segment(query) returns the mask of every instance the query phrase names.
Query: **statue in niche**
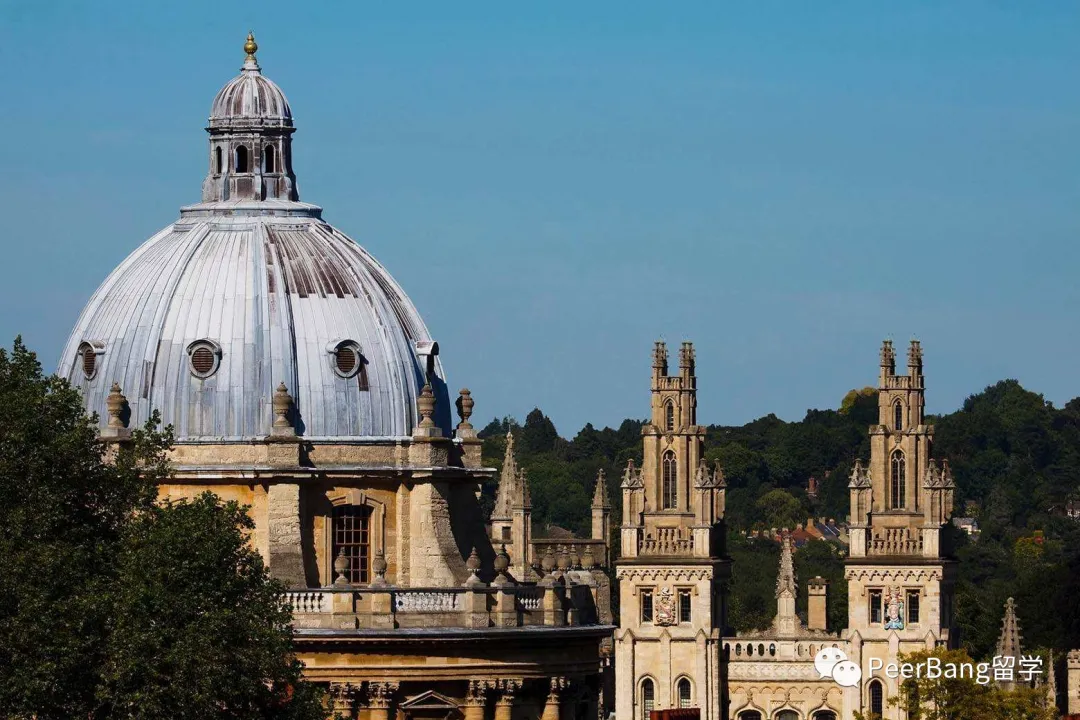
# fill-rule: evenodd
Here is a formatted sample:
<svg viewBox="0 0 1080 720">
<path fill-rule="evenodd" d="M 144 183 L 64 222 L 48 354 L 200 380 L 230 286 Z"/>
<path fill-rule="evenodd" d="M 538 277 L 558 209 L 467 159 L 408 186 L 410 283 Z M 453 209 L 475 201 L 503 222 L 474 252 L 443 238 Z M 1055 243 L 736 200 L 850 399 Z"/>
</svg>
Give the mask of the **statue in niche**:
<svg viewBox="0 0 1080 720">
<path fill-rule="evenodd" d="M 676 613 L 675 600 L 672 591 L 670 587 L 664 587 L 660 591 L 656 606 L 656 617 L 655 624 L 661 626 L 669 626 L 677 623 Z"/>
<path fill-rule="evenodd" d="M 904 629 L 904 602 L 902 596 L 902 592 L 899 586 L 893 586 L 889 592 L 887 605 L 886 609 L 884 629 L 894 629 L 899 630 Z"/>
</svg>

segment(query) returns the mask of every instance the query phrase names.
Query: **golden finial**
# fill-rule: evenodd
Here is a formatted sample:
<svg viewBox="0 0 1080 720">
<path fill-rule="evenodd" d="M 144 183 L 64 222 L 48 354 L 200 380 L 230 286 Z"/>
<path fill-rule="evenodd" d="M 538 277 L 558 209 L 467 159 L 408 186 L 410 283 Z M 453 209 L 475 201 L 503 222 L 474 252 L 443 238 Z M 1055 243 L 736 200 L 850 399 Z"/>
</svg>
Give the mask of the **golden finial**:
<svg viewBox="0 0 1080 720">
<path fill-rule="evenodd" d="M 252 32 L 249 32 L 244 47 L 248 59 L 254 60 L 258 47 L 257 43 L 256 43 Z"/>
</svg>

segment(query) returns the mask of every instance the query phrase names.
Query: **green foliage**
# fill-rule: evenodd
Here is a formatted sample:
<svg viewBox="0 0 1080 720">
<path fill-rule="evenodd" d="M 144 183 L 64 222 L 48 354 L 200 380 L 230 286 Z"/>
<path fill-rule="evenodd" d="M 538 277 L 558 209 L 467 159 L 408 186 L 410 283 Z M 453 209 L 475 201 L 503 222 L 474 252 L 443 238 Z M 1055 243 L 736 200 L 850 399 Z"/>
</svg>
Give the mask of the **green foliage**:
<svg viewBox="0 0 1080 720">
<path fill-rule="evenodd" d="M 1067 501 L 1080 499 L 1080 397 L 1057 409 L 1013 380 L 1006 379 L 967 399 L 959 411 L 926 420 L 935 425 L 934 456 L 949 459 L 957 484 L 956 515 L 974 514 L 983 530 L 977 542 L 956 531 L 955 556 L 959 561 L 955 617 L 963 647 L 977 658 L 993 651 L 1006 598 L 1015 597 L 1027 645 L 1063 650 L 1080 646 L 1080 615 L 1075 610 L 1075 598 L 1080 596 L 1080 521 L 1064 516 Z M 801 421 L 788 423 L 771 414 L 742 426 L 708 426 L 705 460 L 721 462 L 728 483 L 726 520 L 732 556 L 736 557 L 731 600 L 731 625 L 740 630 L 768 625 L 774 611 L 775 541 L 746 542 L 738 532 L 806 522 L 807 517 L 846 519 L 849 505 L 848 481 L 854 459 L 869 459 L 868 427 L 879 422 L 878 395 L 871 387 L 847 393 L 839 410 L 809 410 Z M 518 461 L 528 472 L 536 506 L 533 514 L 540 532 L 548 523 L 587 533 L 592 486 L 598 469 L 606 470 L 616 527 L 620 516 L 621 494 L 617 488 L 628 458 L 640 463 L 642 422 L 626 420 L 618 429 L 585 427 L 570 441 L 554 440 L 550 420 L 537 410 L 530 413 L 530 441 L 518 444 Z M 829 578 L 829 625 L 833 630 L 845 626 L 846 593 L 837 557 L 809 572 Z M 483 431 L 485 463 L 500 466 L 505 432 L 516 424 L 507 419 L 493 422 Z M 818 480 L 817 498 L 810 499 L 804 490 L 811 475 Z M 795 556 L 798 565 L 801 554 L 822 549 L 812 542 Z M 1041 544 L 1034 541 L 1036 530 L 1043 533 Z M 800 584 L 810 577 L 800 570 Z"/>
<path fill-rule="evenodd" d="M 888 700 L 890 705 L 897 706 L 911 718 L 922 720 L 1053 720 L 1058 717 L 1056 709 L 1046 708 L 1044 690 L 1023 687 L 1013 691 L 1000 690 L 992 681 L 986 684 L 978 683 L 976 672 L 966 677 L 946 677 L 944 672 L 938 678 L 914 677 L 903 680 L 905 692 Z M 959 667 L 966 665 L 974 667 L 975 663 L 965 651 L 937 648 L 900 655 L 899 663 L 910 663 L 915 667 L 926 666 L 927 658 L 933 657 L 940 661 L 942 668 L 952 665 Z M 992 679 L 992 669 L 988 677 Z"/>
<path fill-rule="evenodd" d="M 777 489 L 766 492 L 756 500 L 756 509 L 768 527 L 794 529 L 796 525 L 800 523 L 806 519 L 806 511 L 802 504 L 790 493 L 784 490 Z"/>
<path fill-rule="evenodd" d="M 807 581 L 815 577 L 820 577 L 827 581 L 827 631 L 836 632 L 848 627 L 848 615 L 847 581 L 844 576 L 844 556 L 840 547 L 832 542 L 816 541 L 808 541 L 794 553 L 793 561 L 798 583 L 797 612 L 805 619 L 808 607 L 808 590 Z"/>
<path fill-rule="evenodd" d="M 740 632 L 768 629 L 775 617 L 776 603 L 775 594 L 780 552 L 780 546 L 776 541 L 765 538 L 745 537 L 738 533 L 729 533 L 727 545 L 728 553 L 733 562 L 733 566 L 728 607 L 728 624 L 731 629 Z"/>
<path fill-rule="evenodd" d="M 36 357 L 17 339 L 10 353 L 0 348 L 0 405 L 6 412 L 0 431 L 0 718 L 162 718 L 191 717 L 265 718 L 318 717 L 319 702 L 307 684 L 295 682 L 292 701 L 272 708 L 273 695 L 297 679 L 289 649 L 288 614 L 277 599 L 271 613 L 269 598 L 278 592 L 242 541 L 240 509 L 201 499 L 192 505 L 155 507 L 156 486 L 168 473 L 165 455 L 172 433 L 156 431 L 156 415 L 110 463 L 105 461 L 106 447 L 97 440 L 96 419 L 86 418 L 78 392 L 62 379 L 44 376 Z"/>
<path fill-rule="evenodd" d="M 222 504 L 208 491 L 194 500 L 153 507 L 137 515 L 126 531 L 119 559 L 114 597 L 115 622 L 106 642 L 106 659 L 99 696 L 113 717 L 201 718 L 211 716 L 241 718 L 324 718 L 324 713 L 312 687 L 300 681 L 301 664 L 292 656 L 290 632 L 291 613 L 283 598 L 284 587 L 271 580 L 260 555 L 249 546 L 245 533 L 255 528 L 245 509 L 233 502 Z"/>
</svg>

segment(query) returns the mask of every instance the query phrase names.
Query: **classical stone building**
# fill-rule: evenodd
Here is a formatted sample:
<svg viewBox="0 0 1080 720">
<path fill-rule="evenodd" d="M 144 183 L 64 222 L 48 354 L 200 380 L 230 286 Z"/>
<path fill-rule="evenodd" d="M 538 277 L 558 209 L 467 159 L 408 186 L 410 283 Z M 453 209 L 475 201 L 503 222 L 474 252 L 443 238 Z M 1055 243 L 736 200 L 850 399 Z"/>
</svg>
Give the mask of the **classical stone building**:
<svg viewBox="0 0 1080 720">
<path fill-rule="evenodd" d="M 844 572 L 848 585 L 848 627 L 831 633 L 826 628 L 827 585 L 820 577 L 809 580 L 806 624 L 794 612 L 797 587 L 793 566 L 791 534 L 784 533 L 776 591 L 777 616 L 769 630 L 720 638 L 726 625 L 725 586 L 730 570 L 721 545 L 725 485 L 720 467 L 710 471 L 703 463 L 704 428 L 696 425 L 696 384 L 693 347 L 683 344 L 678 375 L 668 377 L 666 348 L 658 342 L 652 371 L 652 419 L 644 428 L 644 468 L 628 467 L 623 484 L 622 554 L 616 564 L 622 611 L 616 637 L 617 720 L 645 720 L 650 710 L 698 707 L 702 718 L 749 720 L 853 720 L 855 711 L 900 720 L 905 713 L 889 700 L 902 691 L 898 680 L 870 668 L 871 658 L 894 663 L 902 653 L 954 644 L 952 605 L 955 568 L 944 538 L 952 511 L 954 485 L 947 463 L 932 459 L 933 427 L 925 424 L 922 350 L 915 340 L 908 351 L 907 375 L 897 375 L 891 341 L 882 346 L 879 385 L 879 422 L 869 429 L 872 448 L 868 467 L 857 461 L 850 482 L 849 554 Z M 838 651 L 861 668 L 862 680 L 848 688 L 817 672 L 814 657 L 821 651 Z"/>
<path fill-rule="evenodd" d="M 122 443 L 155 413 L 175 429 L 174 474 L 160 496 L 185 499 L 208 490 L 248 506 L 255 525 L 252 540 L 273 574 L 290 585 L 298 651 L 310 679 L 324 685 L 338 715 L 366 718 L 595 718 L 602 710 L 602 667 L 612 631 L 605 573 L 608 536 L 570 544 L 533 541 L 527 487 L 510 457 L 500 483 L 500 512 L 490 534 L 478 506 L 479 483 L 495 472 L 480 465 L 480 442 L 470 422 L 474 401 L 467 389 L 456 398 L 456 424 L 439 349 L 407 295 L 372 255 L 322 219 L 321 208 L 300 201 L 294 166 L 292 112 L 283 92 L 262 74 L 250 35 L 241 74 L 223 87 L 212 103 L 203 202 L 181 208 L 180 217 L 140 246 L 112 272 L 86 305 L 63 352 L 58 372 L 82 390 L 88 411 L 100 413 L 102 437 Z M 594 512 L 601 534 L 607 525 L 608 502 L 601 483 Z"/>
</svg>

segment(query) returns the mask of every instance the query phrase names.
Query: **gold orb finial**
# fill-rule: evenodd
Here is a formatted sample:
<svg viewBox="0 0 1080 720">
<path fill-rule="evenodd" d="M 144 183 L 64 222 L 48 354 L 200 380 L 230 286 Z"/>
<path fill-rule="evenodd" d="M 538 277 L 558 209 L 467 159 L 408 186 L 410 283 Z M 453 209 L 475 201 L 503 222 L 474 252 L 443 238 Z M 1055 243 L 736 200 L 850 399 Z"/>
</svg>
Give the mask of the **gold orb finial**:
<svg viewBox="0 0 1080 720">
<path fill-rule="evenodd" d="M 255 40 L 252 32 L 249 32 L 244 46 L 244 50 L 248 58 L 253 59 L 258 49 L 258 46 Z"/>
</svg>

